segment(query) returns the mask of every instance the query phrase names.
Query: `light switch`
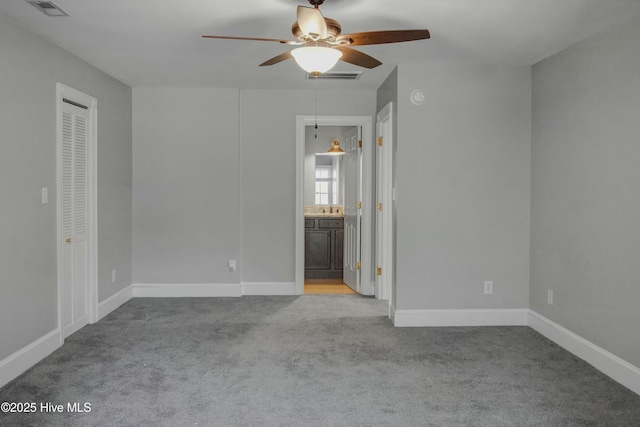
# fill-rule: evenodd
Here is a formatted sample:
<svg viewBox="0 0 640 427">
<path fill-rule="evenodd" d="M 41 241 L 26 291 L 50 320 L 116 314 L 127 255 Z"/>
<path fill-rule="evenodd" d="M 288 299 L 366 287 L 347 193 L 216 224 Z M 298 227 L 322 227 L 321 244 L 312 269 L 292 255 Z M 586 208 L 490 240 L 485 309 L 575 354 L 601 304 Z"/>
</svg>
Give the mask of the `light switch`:
<svg viewBox="0 0 640 427">
<path fill-rule="evenodd" d="M 41 191 L 41 200 L 42 204 L 47 204 L 48 202 L 48 189 L 47 187 L 43 187 Z"/>
</svg>

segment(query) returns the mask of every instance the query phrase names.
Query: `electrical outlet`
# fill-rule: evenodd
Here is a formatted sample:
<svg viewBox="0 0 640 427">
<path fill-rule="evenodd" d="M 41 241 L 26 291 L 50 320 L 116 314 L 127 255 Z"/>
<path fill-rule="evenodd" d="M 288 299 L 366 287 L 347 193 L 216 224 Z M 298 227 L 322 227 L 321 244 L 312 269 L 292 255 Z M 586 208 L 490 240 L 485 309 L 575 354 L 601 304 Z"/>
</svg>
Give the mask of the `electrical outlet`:
<svg viewBox="0 0 640 427">
<path fill-rule="evenodd" d="M 547 303 L 551 305 L 553 305 L 554 302 L 553 301 L 554 296 L 553 295 L 553 291 L 549 289 L 548 288 L 547 295 Z"/>
<path fill-rule="evenodd" d="M 112 282 L 116 282 L 116 279 L 117 273 L 115 269 L 113 270 L 112 271 Z"/>
<path fill-rule="evenodd" d="M 229 271 L 236 271 L 236 260 L 230 260 L 229 259 L 228 264 Z"/>
<path fill-rule="evenodd" d="M 491 281 L 485 281 L 484 284 L 484 294 L 493 294 L 493 282 Z"/>
</svg>

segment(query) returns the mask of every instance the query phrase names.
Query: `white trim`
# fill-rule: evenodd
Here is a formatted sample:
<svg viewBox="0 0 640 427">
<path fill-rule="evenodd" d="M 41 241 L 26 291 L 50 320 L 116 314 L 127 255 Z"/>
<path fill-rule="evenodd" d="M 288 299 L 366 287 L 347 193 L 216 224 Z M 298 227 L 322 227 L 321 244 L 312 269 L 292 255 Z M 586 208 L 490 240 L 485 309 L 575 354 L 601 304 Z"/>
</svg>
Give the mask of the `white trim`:
<svg viewBox="0 0 640 427">
<path fill-rule="evenodd" d="M 0 387 L 4 386 L 53 352 L 60 347 L 60 331 L 57 329 L 52 331 L 0 361 Z"/>
<path fill-rule="evenodd" d="M 304 167 L 305 145 L 305 126 L 310 126 L 316 124 L 323 126 L 360 126 L 362 131 L 363 151 L 363 184 L 373 177 L 365 175 L 368 166 L 364 162 L 373 156 L 366 156 L 367 151 L 373 150 L 373 121 L 371 116 L 305 116 L 297 115 L 296 120 L 296 196 L 295 229 L 295 293 L 301 296 L 304 292 Z M 361 283 L 371 283 L 370 275 L 372 270 L 371 263 L 371 239 L 363 235 L 361 247 Z M 363 228 L 370 224 L 372 213 L 370 203 L 367 202 L 371 196 L 363 193 L 363 201 L 362 220 Z M 363 185 L 363 188 L 372 188 L 370 186 Z M 367 290 L 362 289 L 364 294 Z M 369 233 L 369 229 L 364 232 Z"/>
<path fill-rule="evenodd" d="M 133 297 L 226 297 L 240 297 L 242 294 L 242 288 L 241 284 L 219 284 L 215 283 L 205 284 L 158 284 L 143 283 L 139 284 L 132 284 Z"/>
<path fill-rule="evenodd" d="M 90 223 L 89 236 L 91 245 L 89 255 L 89 268 L 88 272 L 90 281 L 87 291 L 88 311 L 88 319 L 89 323 L 96 323 L 99 319 L 99 313 L 98 306 L 99 302 L 98 289 L 98 210 L 97 206 L 98 196 L 98 180 L 97 173 L 98 157 L 97 159 L 98 120 L 97 99 L 90 97 L 91 103 L 89 110 L 90 128 L 89 130 L 91 139 L 88 153 L 90 185 L 89 189 L 90 199 L 90 209 L 89 207 Z"/>
<path fill-rule="evenodd" d="M 373 240 L 372 231 L 374 222 L 374 214 L 372 210 L 374 195 L 374 149 L 375 144 L 373 134 L 373 123 L 371 122 L 361 127 L 361 138 L 363 142 L 361 168 L 362 183 L 361 190 L 361 198 L 363 206 L 361 218 L 361 228 L 360 239 L 361 243 L 360 254 L 361 265 L 360 274 L 360 289 L 362 295 L 375 295 L 375 285 L 371 274 L 373 270 L 372 262 L 373 260 Z M 363 130 L 367 128 L 366 132 Z"/>
<path fill-rule="evenodd" d="M 295 282 L 242 282 L 242 295 L 296 295 L 296 286 Z"/>
<path fill-rule="evenodd" d="M 70 336 L 81 329 L 85 326 L 89 324 L 88 319 L 87 321 L 87 316 L 82 316 L 81 318 L 77 319 L 78 320 L 71 325 L 65 328 L 64 327 L 63 336 L 65 338 Z"/>
<path fill-rule="evenodd" d="M 434 309 L 412 310 L 396 309 L 391 305 L 391 316 L 394 326 L 399 327 L 435 327 L 458 326 L 527 326 L 529 309 Z"/>
<path fill-rule="evenodd" d="M 640 368 L 637 367 L 602 348 L 541 315 L 533 310 L 529 310 L 528 323 L 530 327 L 542 335 L 593 366 L 597 369 L 610 377 L 614 380 L 640 395 Z"/>
<path fill-rule="evenodd" d="M 391 319 L 394 324 L 394 326 L 398 327 L 400 325 L 395 325 L 395 323 L 393 319 L 395 319 L 396 308 L 395 305 L 395 301 L 391 301 L 389 298 L 389 300 L 385 300 L 388 306 L 388 315 L 389 319 Z"/>
<path fill-rule="evenodd" d="M 110 297 L 99 303 L 98 308 L 98 319 L 100 320 L 119 307 L 130 300 L 133 296 L 133 290 L 132 286 L 127 286 L 127 287 L 118 292 Z"/>
</svg>

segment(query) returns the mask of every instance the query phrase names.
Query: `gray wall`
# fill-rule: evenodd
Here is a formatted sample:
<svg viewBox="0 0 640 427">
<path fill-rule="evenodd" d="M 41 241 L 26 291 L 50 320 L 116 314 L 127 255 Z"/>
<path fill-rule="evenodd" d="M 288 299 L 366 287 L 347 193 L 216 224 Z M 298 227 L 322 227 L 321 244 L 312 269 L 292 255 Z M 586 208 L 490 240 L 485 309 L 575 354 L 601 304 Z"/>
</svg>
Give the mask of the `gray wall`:
<svg viewBox="0 0 640 427">
<path fill-rule="evenodd" d="M 226 260 L 239 258 L 239 228 L 238 89 L 155 89 L 135 88 L 133 92 L 134 118 L 134 147 L 133 151 L 134 173 L 133 239 L 134 283 L 239 283 L 240 271 L 229 272 Z"/>
<path fill-rule="evenodd" d="M 584 41 L 535 65 L 533 69 L 533 160 L 532 193 L 531 293 L 530 304 L 532 309 L 633 364 L 640 367 L 640 343 L 638 339 L 640 288 L 639 284 L 640 270 L 640 165 L 640 18 L 637 17 Z M 554 291 L 554 305 L 549 305 L 546 301 L 548 288 Z"/>
<path fill-rule="evenodd" d="M 133 211 L 134 283 L 220 283 L 265 282 L 290 283 L 294 281 L 295 193 L 295 133 L 296 115 L 314 115 L 314 91 L 274 91 L 268 90 L 135 88 L 134 93 L 134 204 Z M 375 91 L 352 92 L 319 90 L 318 111 L 320 115 L 374 115 Z M 238 272 L 228 272 L 226 259 L 237 259 Z"/>
<path fill-rule="evenodd" d="M 398 68 L 396 67 L 378 89 L 376 101 L 377 103 L 376 113 L 383 109 L 389 102 L 393 102 L 397 105 L 393 106 L 397 108 L 398 94 Z M 394 110 L 394 113 L 398 112 Z"/>
<path fill-rule="evenodd" d="M 531 67 L 507 67 L 480 65 L 403 65 L 398 66 L 398 114 L 396 147 L 397 225 L 397 242 L 396 309 L 413 309 L 527 308 L 529 296 L 530 164 L 531 146 Z M 410 102 L 411 92 L 418 89 L 424 92 L 427 100 L 418 107 Z M 484 280 L 494 281 L 494 295 L 483 295 Z"/>
<path fill-rule="evenodd" d="M 314 115 L 314 91 L 241 90 L 240 112 L 241 226 L 241 253 L 243 265 L 242 282 L 294 282 L 295 238 L 295 115 Z M 319 90 L 318 95 L 318 115 L 336 115 L 375 116 L 375 91 L 333 91 Z M 269 174 L 265 174 L 261 169 L 266 164 L 270 166 Z"/>
<path fill-rule="evenodd" d="M 0 13 L 0 175 L 2 206 L 0 222 L 0 326 L 0 360 L 55 329 L 57 325 L 56 196 L 56 81 L 98 98 L 98 255 L 99 299 L 103 300 L 131 283 L 131 89 L 70 54 L 21 27 L 14 19 Z M 41 205 L 41 187 L 49 188 L 49 204 Z M 111 283 L 111 269 L 118 269 L 118 281 Z"/>
</svg>

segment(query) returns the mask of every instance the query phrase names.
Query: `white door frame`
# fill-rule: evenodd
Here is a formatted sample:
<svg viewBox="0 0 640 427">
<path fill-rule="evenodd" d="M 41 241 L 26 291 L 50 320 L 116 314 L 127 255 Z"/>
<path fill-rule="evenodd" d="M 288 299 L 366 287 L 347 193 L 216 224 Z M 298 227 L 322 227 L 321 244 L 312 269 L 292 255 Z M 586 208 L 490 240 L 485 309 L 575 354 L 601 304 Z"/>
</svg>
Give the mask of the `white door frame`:
<svg viewBox="0 0 640 427">
<path fill-rule="evenodd" d="M 376 297 L 389 301 L 389 309 L 396 303 L 393 298 L 394 256 L 393 233 L 393 205 L 395 198 L 393 185 L 393 103 L 389 102 L 378 113 L 376 119 L 377 136 L 382 145 L 377 144 L 376 165 L 376 173 L 377 181 L 376 194 L 377 202 L 381 203 L 382 210 L 377 213 L 375 244 L 376 252 L 376 260 L 382 272 L 377 278 Z"/>
<path fill-rule="evenodd" d="M 95 323 L 98 319 L 98 273 L 97 268 L 98 264 L 97 237 L 97 100 L 91 96 L 60 83 L 56 83 L 56 168 L 57 188 L 56 192 L 57 206 L 57 269 L 58 323 L 59 339 L 61 346 L 64 341 L 63 308 L 63 281 L 62 277 L 63 265 L 63 256 L 62 208 L 61 198 L 62 192 L 62 160 L 61 156 L 62 138 L 62 112 L 63 98 L 88 107 L 88 126 L 87 156 L 88 200 L 87 206 L 88 210 L 87 236 L 88 240 L 88 263 L 87 268 L 88 274 L 87 293 L 87 311 L 89 323 Z"/>
<path fill-rule="evenodd" d="M 372 237 L 371 233 L 372 225 L 372 213 L 373 187 L 372 183 L 373 169 L 373 118 L 369 116 L 307 116 L 298 115 L 296 119 L 296 201 L 295 224 L 295 292 L 301 296 L 304 292 L 304 239 L 305 235 L 304 226 L 304 167 L 305 145 L 305 127 L 317 124 L 323 126 L 360 126 L 362 130 L 363 151 L 362 184 L 362 198 L 363 206 L 362 210 L 361 259 L 361 295 L 374 295 L 374 289 L 372 281 Z"/>
</svg>

